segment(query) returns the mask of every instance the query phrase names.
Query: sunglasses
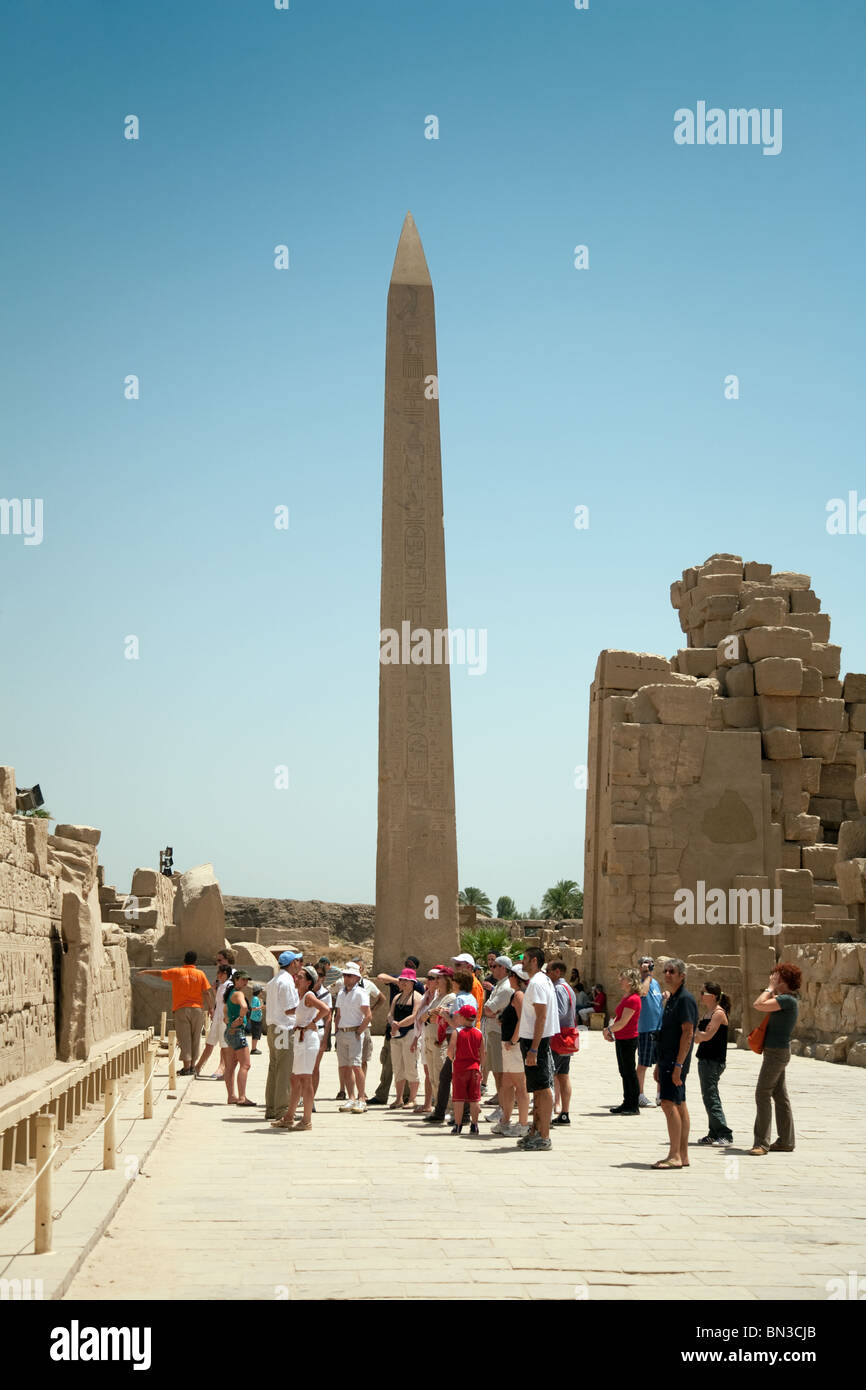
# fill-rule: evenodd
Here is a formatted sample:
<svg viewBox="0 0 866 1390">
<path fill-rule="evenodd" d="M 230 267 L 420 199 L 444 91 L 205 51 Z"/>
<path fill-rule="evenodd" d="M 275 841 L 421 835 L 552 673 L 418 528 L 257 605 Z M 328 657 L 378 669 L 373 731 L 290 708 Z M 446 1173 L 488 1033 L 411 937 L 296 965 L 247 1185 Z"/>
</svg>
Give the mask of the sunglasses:
<svg viewBox="0 0 866 1390">
<path fill-rule="evenodd" d="M 679 973 L 672 968 L 665 968 L 663 972 L 666 975 L 670 974 Z"/>
</svg>

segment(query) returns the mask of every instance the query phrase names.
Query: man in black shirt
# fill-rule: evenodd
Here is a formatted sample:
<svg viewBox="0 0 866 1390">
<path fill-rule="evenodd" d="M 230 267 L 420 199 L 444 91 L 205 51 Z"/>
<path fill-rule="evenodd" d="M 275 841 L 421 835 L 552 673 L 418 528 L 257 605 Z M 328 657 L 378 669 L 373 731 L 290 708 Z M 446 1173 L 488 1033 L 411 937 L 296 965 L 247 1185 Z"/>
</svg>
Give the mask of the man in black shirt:
<svg viewBox="0 0 866 1390">
<path fill-rule="evenodd" d="M 690 1120 L 686 1102 L 685 1079 L 689 1069 L 692 1047 L 698 1015 L 697 1004 L 692 994 L 685 989 L 685 963 L 679 959 L 670 959 L 664 967 L 665 981 L 669 991 L 657 1040 L 657 1062 L 653 1075 L 660 1087 L 660 1102 L 667 1121 L 669 1137 L 669 1154 L 651 1166 L 657 1169 L 681 1168 L 689 1165 L 688 1146 Z"/>
</svg>

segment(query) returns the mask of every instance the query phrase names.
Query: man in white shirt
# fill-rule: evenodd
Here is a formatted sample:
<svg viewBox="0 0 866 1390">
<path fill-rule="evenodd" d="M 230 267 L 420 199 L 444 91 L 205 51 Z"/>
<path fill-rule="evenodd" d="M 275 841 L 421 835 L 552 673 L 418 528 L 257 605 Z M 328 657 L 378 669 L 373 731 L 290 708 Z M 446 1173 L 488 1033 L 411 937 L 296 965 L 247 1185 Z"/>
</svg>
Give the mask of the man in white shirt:
<svg viewBox="0 0 866 1390">
<path fill-rule="evenodd" d="M 529 1135 L 516 1141 L 523 1150 L 548 1150 L 552 1148 L 549 1131 L 553 1107 L 554 1066 L 550 1038 L 560 1031 L 559 1011 L 554 984 L 542 969 L 545 959 L 543 949 L 531 947 L 525 951 L 524 965 L 530 977 L 525 992 L 519 1027 L 519 1041 L 524 1060 L 527 1090 L 533 1093 L 534 1105 L 533 1127 Z"/>
<path fill-rule="evenodd" d="M 494 961 L 491 972 L 494 983 L 483 1008 L 482 1032 L 485 1039 L 485 1050 L 494 1078 L 497 1093 L 495 1110 L 490 1118 L 496 1122 L 502 1113 L 498 1098 L 501 1085 L 503 1067 L 500 1016 L 512 997 L 513 990 L 509 982 L 508 972 L 513 967 L 510 958 L 503 956 L 497 956 Z"/>
<path fill-rule="evenodd" d="M 356 963 L 350 961 L 343 969 L 343 985 L 336 998 L 335 1013 L 336 1048 L 341 1090 L 345 1090 L 347 1099 L 339 1107 L 340 1111 L 363 1114 L 366 1110 L 365 1080 L 362 1062 L 365 1031 L 369 1029 L 371 1017 L 369 995 L 360 985 L 362 972 Z"/>
<path fill-rule="evenodd" d="M 303 960 L 302 952 L 285 951 L 278 958 L 279 970 L 265 988 L 265 998 L 269 1060 L 265 1094 L 265 1119 L 279 1119 L 289 1110 L 294 1044 L 293 1034 L 295 1014 L 299 1001 L 295 980 Z"/>
</svg>

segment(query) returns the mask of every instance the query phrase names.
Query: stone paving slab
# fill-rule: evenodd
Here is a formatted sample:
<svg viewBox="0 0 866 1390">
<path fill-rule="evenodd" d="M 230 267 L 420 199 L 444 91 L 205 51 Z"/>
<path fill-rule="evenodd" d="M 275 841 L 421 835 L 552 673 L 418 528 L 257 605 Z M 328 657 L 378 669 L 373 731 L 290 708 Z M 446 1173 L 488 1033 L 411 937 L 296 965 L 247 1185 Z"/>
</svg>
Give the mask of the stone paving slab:
<svg viewBox="0 0 866 1390">
<path fill-rule="evenodd" d="M 826 1280 L 866 1266 L 866 1200 L 861 1177 L 866 1127 L 866 1074 L 860 1070 L 793 1057 L 787 1077 L 799 1136 L 796 1152 L 749 1159 L 757 1057 L 731 1049 L 721 1089 L 736 1147 L 724 1151 L 693 1146 L 689 1171 L 654 1172 L 649 1165 L 667 1150 L 663 1113 L 653 1108 L 634 1118 L 610 1116 L 606 1107 L 621 1099 L 613 1049 L 597 1034 L 581 1034 L 581 1052 L 573 1061 L 572 1126 L 555 1132 L 551 1153 L 524 1153 L 483 1125 L 480 1139 L 457 1138 L 410 1115 L 373 1108 L 363 1117 L 337 1113 L 335 1059 L 326 1056 L 313 1131 L 302 1134 L 274 1133 L 257 1111 L 238 1112 L 225 1105 L 225 1089 L 213 1082 L 191 1082 L 183 1108 L 147 1163 L 148 1177 L 131 1183 L 125 1202 L 69 1287 L 66 1298 L 258 1300 L 653 1299 L 740 1301 L 827 1299 Z M 706 1131 L 696 1074 L 689 1077 L 693 1142 Z M 226 1242 L 241 1213 L 245 1268 L 239 1271 Z M 266 1058 L 255 1058 L 249 1094 L 263 1098 Z"/>
</svg>

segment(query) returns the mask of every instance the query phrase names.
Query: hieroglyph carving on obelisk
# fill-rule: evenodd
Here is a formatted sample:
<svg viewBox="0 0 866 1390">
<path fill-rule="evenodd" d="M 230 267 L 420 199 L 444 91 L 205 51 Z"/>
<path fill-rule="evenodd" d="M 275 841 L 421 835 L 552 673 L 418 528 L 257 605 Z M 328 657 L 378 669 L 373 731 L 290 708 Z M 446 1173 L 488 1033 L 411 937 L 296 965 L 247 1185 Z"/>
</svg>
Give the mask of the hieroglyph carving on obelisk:
<svg viewBox="0 0 866 1390">
<path fill-rule="evenodd" d="M 410 213 L 401 232 L 388 293 L 385 395 L 379 703 L 379 765 L 375 948 L 375 969 L 398 973 L 407 952 L 420 956 L 423 968 L 448 959 L 458 950 L 457 861 L 449 663 L 432 659 L 434 632 L 448 630 L 447 613 L 438 388 L 433 289 L 420 238 Z M 387 660 L 385 633 L 430 633 L 430 641 L 401 642 L 399 657 Z"/>
</svg>

